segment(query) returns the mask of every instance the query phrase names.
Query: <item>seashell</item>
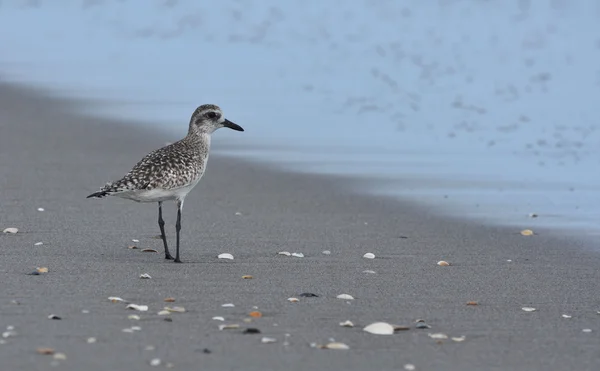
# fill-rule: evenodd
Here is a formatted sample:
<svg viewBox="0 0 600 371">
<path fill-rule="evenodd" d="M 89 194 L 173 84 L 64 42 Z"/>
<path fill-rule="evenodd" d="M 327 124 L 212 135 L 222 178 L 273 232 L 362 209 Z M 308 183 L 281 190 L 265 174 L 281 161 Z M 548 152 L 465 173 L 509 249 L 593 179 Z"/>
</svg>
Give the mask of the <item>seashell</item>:
<svg viewBox="0 0 600 371">
<path fill-rule="evenodd" d="M 253 279 L 253 276 L 251 275 L 243 275 L 242 278 L 245 279 Z"/>
<path fill-rule="evenodd" d="M 445 334 L 441 333 L 437 333 L 431 334 L 431 332 L 428 336 L 433 339 L 439 340 L 443 340 L 448 338 L 449 337 Z"/>
<path fill-rule="evenodd" d="M 146 305 L 128 304 L 126 308 L 129 309 L 141 311 L 146 311 L 148 310 L 148 306 Z"/>
<path fill-rule="evenodd" d="M 146 249 L 142 249 L 141 252 L 157 253 L 158 253 L 158 251 L 154 249 L 148 248 L 144 248 Z"/>
<path fill-rule="evenodd" d="M 135 315 L 129 315 L 127 318 L 131 320 L 140 320 L 141 318 L 140 316 L 133 314 Z"/>
<path fill-rule="evenodd" d="M 418 322 L 415 327 L 418 329 L 428 329 L 432 327 L 424 322 Z"/>
<path fill-rule="evenodd" d="M 175 302 L 175 298 L 169 297 L 168 297 L 164 299 L 164 302 Z"/>
<path fill-rule="evenodd" d="M 164 307 L 164 310 L 168 311 L 168 312 L 183 313 L 186 311 L 184 307 L 176 306 L 174 307 Z"/>
<path fill-rule="evenodd" d="M 368 259 L 374 259 L 375 257 L 376 256 L 372 253 L 365 253 L 363 256 L 363 258 Z"/>
<path fill-rule="evenodd" d="M 477 306 L 478 304 L 478 302 L 474 301 L 470 301 L 466 303 L 466 305 L 471 306 Z"/>
<path fill-rule="evenodd" d="M 223 304 L 220 306 L 225 307 L 234 307 L 236 306 L 232 303 L 225 303 L 227 304 Z"/>
<path fill-rule="evenodd" d="M 14 234 L 18 233 L 19 229 L 18 228 L 10 227 L 3 230 L 3 233 L 8 234 Z"/>
<path fill-rule="evenodd" d="M 48 273 L 48 268 L 46 267 L 37 267 L 36 270 L 37 272 L 42 273 Z"/>
<path fill-rule="evenodd" d="M 294 297 L 291 297 L 287 299 L 288 301 L 293 302 L 299 302 L 299 299 Z"/>
<path fill-rule="evenodd" d="M 37 348 L 36 351 L 39 354 L 46 355 L 50 355 L 54 354 L 55 350 L 51 348 Z"/>
<path fill-rule="evenodd" d="M 172 313 L 167 310 L 162 310 L 157 313 L 159 315 L 170 315 L 168 314 Z"/>
<path fill-rule="evenodd" d="M 38 242 L 34 243 L 34 246 L 39 246 L 43 245 L 43 242 Z"/>
<path fill-rule="evenodd" d="M 216 316 L 212 318 L 214 320 L 223 321 L 225 320 L 224 317 L 218 316 Z"/>
<path fill-rule="evenodd" d="M 261 343 L 265 344 L 270 343 L 275 343 L 277 340 L 274 338 L 267 337 L 263 337 L 261 340 Z"/>
<path fill-rule="evenodd" d="M 461 342 L 465 340 L 466 338 L 465 336 L 462 336 L 458 337 L 452 337 L 451 339 L 456 342 Z"/>
<path fill-rule="evenodd" d="M 304 254 L 303 253 L 299 253 L 295 252 L 290 255 L 293 257 L 303 258 L 304 256 Z"/>
<path fill-rule="evenodd" d="M 346 350 L 350 349 L 349 346 L 343 343 L 339 342 L 331 342 L 321 347 L 324 349 L 342 350 Z"/>
<path fill-rule="evenodd" d="M 45 209 L 40 207 L 36 209 L 41 212 L 45 211 Z"/>
<path fill-rule="evenodd" d="M 133 330 L 130 328 L 125 328 L 121 330 L 123 331 L 121 332 L 129 333 L 133 333 Z"/>
<path fill-rule="evenodd" d="M 534 232 L 533 231 L 529 229 L 525 229 L 520 232 L 521 235 L 525 236 L 529 236 L 534 235 Z"/>
<path fill-rule="evenodd" d="M 591 333 L 592 331 L 592 329 L 586 328 L 587 329 L 582 329 L 582 332 L 587 333 Z"/>
<path fill-rule="evenodd" d="M 336 297 L 336 298 L 346 300 L 354 300 L 354 297 L 348 294 L 341 294 Z"/>
<path fill-rule="evenodd" d="M 151 279 L 151 277 L 148 273 L 144 273 L 140 275 L 140 279 Z"/>
<path fill-rule="evenodd" d="M 224 259 L 233 260 L 234 258 L 232 254 L 227 253 L 223 253 L 218 255 L 218 259 Z"/>
<path fill-rule="evenodd" d="M 131 241 L 135 243 L 139 243 L 139 240 L 137 239 L 132 239 Z"/>
<path fill-rule="evenodd" d="M 281 251 L 277 253 L 278 255 L 291 256 L 291 253 L 286 251 Z"/>
<path fill-rule="evenodd" d="M 241 216 L 243 214 L 240 212 L 235 212 L 236 217 L 237 216 Z"/>
<path fill-rule="evenodd" d="M 96 343 L 97 339 L 93 337 L 91 337 L 87 339 L 87 343 L 89 344 Z"/>
<path fill-rule="evenodd" d="M 254 318 L 258 318 L 262 317 L 262 313 L 259 311 L 253 311 L 249 313 L 249 316 Z"/>
<path fill-rule="evenodd" d="M 562 313 L 562 317 L 568 319 L 572 318 L 572 316 L 571 315 L 563 314 Z"/>
<path fill-rule="evenodd" d="M 62 353 L 55 353 L 53 356 L 54 359 L 57 360 L 65 360 L 67 359 L 66 354 Z"/>
<path fill-rule="evenodd" d="M 532 312 L 536 311 L 536 308 L 530 307 L 523 307 L 522 310 L 528 312 Z"/>
<path fill-rule="evenodd" d="M 363 328 L 363 331 L 373 334 L 382 335 L 390 335 L 394 334 L 394 327 L 388 323 L 382 322 L 375 322 Z"/>
<path fill-rule="evenodd" d="M 50 314 L 48 317 L 48 319 L 55 320 L 61 320 L 62 318 L 54 314 Z"/>
<path fill-rule="evenodd" d="M 161 364 L 161 360 L 159 358 L 155 358 L 150 361 L 150 365 L 155 367 L 160 365 Z"/>
<path fill-rule="evenodd" d="M 113 303 L 117 303 L 125 301 L 126 300 L 124 300 L 117 296 L 109 296 L 108 299 L 109 300 L 113 302 Z"/>
<path fill-rule="evenodd" d="M 412 364 L 405 364 L 404 367 L 404 369 L 408 371 L 412 371 L 416 370 L 416 367 Z"/>
<path fill-rule="evenodd" d="M 446 261 L 441 261 L 437 262 L 437 265 L 440 266 L 451 266 L 449 265 L 451 264 Z"/>
<path fill-rule="evenodd" d="M 223 325 L 219 325 L 219 330 L 237 329 L 240 328 L 239 324 L 221 324 Z"/>
<path fill-rule="evenodd" d="M 331 253 L 331 251 L 329 250 L 326 250 L 322 251 L 322 254 L 326 255 L 330 255 Z"/>
<path fill-rule="evenodd" d="M 361 273 L 374 274 L 376 274 L 376 272 L 372 270 L 365 270 Z"/>
<path fill-rule="evenodd" d="M 347 320 L 343 322 L 340 322 L 339 324 L 340 326 L 345 327 L 354 327 L 354 326 L 353 322 L 352 322 L 348 320 Z"/>
</svg>

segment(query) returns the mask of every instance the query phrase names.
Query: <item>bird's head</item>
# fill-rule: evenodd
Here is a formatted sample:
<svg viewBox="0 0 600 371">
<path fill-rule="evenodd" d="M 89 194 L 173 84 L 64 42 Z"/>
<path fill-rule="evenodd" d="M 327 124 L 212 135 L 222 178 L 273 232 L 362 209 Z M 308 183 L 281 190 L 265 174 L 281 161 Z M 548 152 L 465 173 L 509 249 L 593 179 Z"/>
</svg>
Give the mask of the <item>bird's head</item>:
<svg viewBox="0 0 600 371">
<path fill-rule="evenodd" d="M 218 106 L 210 104 L 206 104 L 198 107 L 193 113 L 190 121 L 189 132 L 188 134 L 201 133 L 206 133 L 210 134 L 219 128 L 226 127 L 238 131 L 245 131 L 242 127 L 224 118 L 222 111 Z"/>
</svg>

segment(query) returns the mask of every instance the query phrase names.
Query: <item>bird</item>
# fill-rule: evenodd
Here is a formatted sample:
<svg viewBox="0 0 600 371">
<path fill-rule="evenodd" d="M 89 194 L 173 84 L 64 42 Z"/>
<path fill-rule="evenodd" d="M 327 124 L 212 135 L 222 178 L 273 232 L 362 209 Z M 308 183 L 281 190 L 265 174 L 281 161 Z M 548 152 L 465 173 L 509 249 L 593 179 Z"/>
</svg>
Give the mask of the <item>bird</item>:
<svg viewBox="0 0 600 371">
<path fill-rule="evenodd" d="M 116 181 L 108 183 L 97 192 L 91 194 L 85 198 L 102 198 L 108 196 L 114 196 L 139 202 L 158 202 L 158 222 L 162 240 L 164 245 L 165 258 L 180 264 L 180 241 L 181 217 L 184 201 L 189 192 L 196 186 L 205 173 L 211 142 L 211 135 L 218 129 L 224 127 L 243 132 L 242 127 L 225 118 L 221 109 L 215 104 L 205 104 L 196 108 L 190 119 L 188 133 L 183 139 L 153 151 L 144 157 L 123 177 Z M 177 206 L 176 237 L 176 254 L 174 259 L 170 253 L 164 228 L 165 223 L 162 217 L 162 205 L 164 201 L 175 201 Z"/>
</svg>

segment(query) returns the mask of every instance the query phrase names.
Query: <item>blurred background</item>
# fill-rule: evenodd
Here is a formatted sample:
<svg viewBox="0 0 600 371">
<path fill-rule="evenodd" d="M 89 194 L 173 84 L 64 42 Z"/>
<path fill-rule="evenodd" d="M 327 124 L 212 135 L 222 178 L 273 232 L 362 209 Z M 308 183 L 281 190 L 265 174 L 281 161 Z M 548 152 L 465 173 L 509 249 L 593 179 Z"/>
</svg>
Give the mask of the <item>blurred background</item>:
<svg viewBox="0 0 600 371">
<path fill-rule="evenodd" d="M 0 79 L 36 87 L 59 96 L 82 99 L 79 109 L 89 114 L 118 119 L 164 131 L 171 139 L 185 135 L 190 115 L 197 105 L 208 103 L 220 104 L 228 118 L 247 129 L 243 136 L 218 131 L 214 148 L 228 155 L 251 158 L 294 171 L 341 175 L 362 180 L 348 185 L 355 190 L 413 200 L 448 215 L 526 227 L 549 227 L 571 233 L 597 235 L 600 230 L 600 133 L 600 1 L 592 0 L 350 0 L 233 0 L 211 1 L 183 0 L 0 0 Z"/>
</svg>

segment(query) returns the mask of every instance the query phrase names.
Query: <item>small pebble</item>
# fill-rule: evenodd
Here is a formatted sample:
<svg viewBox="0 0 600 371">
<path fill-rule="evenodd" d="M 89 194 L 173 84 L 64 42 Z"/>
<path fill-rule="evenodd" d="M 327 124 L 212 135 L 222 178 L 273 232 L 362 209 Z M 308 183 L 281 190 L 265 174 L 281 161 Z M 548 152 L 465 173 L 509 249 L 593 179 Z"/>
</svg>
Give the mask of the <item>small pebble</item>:
<svg viewBox="0 0 600 371">
<path fill-rule="evenodd" d="M 437 262 L 437 265 L 440 266 L 451 266 L 449 265 L 451 264 L 446 261 L 441 261 Z"/>
<path fill-rule="evenodd" d="M 66 360 L 67 358 L 65 354 L 63 353 L 55 353 L 53 356 L 54 359 L 57 360 Z"/>
<path fill-rule="evenodd" d="M 10 227 L 3 230 L 3 233 L 8 234 L 14 234 L 18 233 L 19 229 L 18 228 Z"/>
<path fill-rule="evenodd" d="M 130 245 L 129 244 L 128 249 L 137 249 L 139 248 L 135 245 Z"/>
<path fill-rule="evenodd" d="M 277 253 L 278 255 L 291 256 L 291 253 L 286 251 L 282 251 Z"/>
<path fill-rule="evenodd" d="M 227 304 L 223 304 L 220 306 L 225 307 L 234 307 L 236 306 L 232 303 L 225 303 Z"/>
<path fill-rule="evenodd" d="M 470 301 L 466 303 L 466 305 L 471 306 L 477 306 L 478 304 L 478 302 L 474 301 Z"/>
<path fill-rule="evenodd" d="M 259 329 L 255 328 L 246 328 L 243 332 L 243 334 L 259 334 L 262 332 Z"/>
<path fill-rule="evenodd" d="M 140 275 L 140 279 L 151 279 L 151 277 L 148 273 L 144 273 Z"/>
<path fill-rule="evenodd" d="M 141 311 L 148 311 L 148 306 L 146 305 L 128 304 L 126 308 L 129 309 Z"/>
<path fill-rule="evenodd" d="M 89 344 L 96 343 L 97 339 L 95 337 L 91 337 L 87 339 L 87 343 Z"/>
<path fill-rule="evenodd" d="M 345 327 L 354 327 L 354 326 L 353 322 L 352 322 L 348 320 L 347 320 L 343 322 L 340 322 L 339 324 L 340 326 Z"/>
<path fill-rule="evenodd" d="M 376 256 L 372 253 L 365 253 L 363 256 L 363 258 L 370 259 L 374 259 L 375 257 Z"/>
<path fill-rule="evenodd" d="M 341 294 L 336 297 L 336 298 L 346 300 L 354 300 L 354 297 L 348 294 Z"/>
<path fill-rule="evenodd" d="M 30 273 L 27 275 L 32 275 L 36 276 L 41 274 L 40 272 L 36 271 Z"/>
<path fill-rule="evenodd" d="M 536 308 L 530 307 L 523 307 L 522 310 L 528 312 L 532 312 L 536 311 Z"/>
<path fill-rule="evenodd" d="M 582 332 L 587 333 L 591 333 L 592 331 L 592 329 L 583 329 Z"/>
<path fill-rule="evenodd" d="M 48 317 L 48 319 L 55 320 L 61 320 L 62 318 L 54 314 L 50 314 Z"/>
<path fill-rule="evenodd" d="M 43 242 L 38 242 L 34 243 L 34 246 L 39 246 L 43 245 Z"/>
<path fill-rule="evenodd" d="M 373 334 L 380 335 L 393 335 L 394 333 L 394 327 L 388 323 L 382 322 L 375 322 L 363 328 L 363 331 Z"/>
<path fill-rule="evenodd" d="M 171 317 L 167 317 L 163 319 L 165 320 L 163 321 L 169 322 L 173 322 L 173 319 Z"/>
<path fill-rule="evenodd" d="M 225 320 L 224 317 L 220 316 L 216 316 L 211 319 L 219 321 L 223 321 Z"/>
<path fill-rule="evenodd" d="M 428 329 L 432 327 L 424 322 L 420 322 L 416 324 L 416 328 L 419 329 Z"/>
<path fill-rule="evenodd" d="M 304 254 L 303 253 L 299 253 L 295 252 L 290 255 L 294 257 L 303 258 L 304 256 Z"/>
<path fill-rule="evenodd" d="M 262 317 L 262 313 L 259 311 L 253 311 L 249 313 L 249 316 L 254 318 L 258 318 Z"/>
<path fill-rule="evenodd" d="M 48 268 L 46 267 L 37 267 L 36 270 L 37 272 L 42 273 L 48 273 Z"/>
<path fill-rule="evenodd" d="M 266 344 L 271 343 L 275 343 L 277 340 L 274 338 L 267 337 L 263 337 L 262 339 L 261 337 L 261 343 Z"/>
<path fill-rule="evenodd" d="M 51 348 L 37 348 L 36 350 L 38 354 L 46 355 L 50 355 L 54 354 L 55 350 Z"/>
<path fill-rule="evenodd" d="M 150 365 L 155 367 L 160 365 L 161 364 L 161 360 L 159 358 L 155 358 L 150 361 Z"/>
<path fill-rule="evenodd" d="M 293 302 L 299 302 L 299 299 L 294 297 L 291 297 L 287 299 L 288 301 Z"/>
<path fill-rule="evenodd" d="M 332 252 L 328 250 L 324 250 L 323 252 L 322 250 L 322 254 L 326 255 L 330 255 L 331 253 Z"/>
<path fill-rule="evenodd" d="M 530 213 L 529 216 L 531 218 L 537 218 L 538 216 L 538 214 L 534 213 Z"/>
<path fill-rule="evenodd" d="M 227 253 L 223 253 L 218 255 L 218 259 L 224 259 L 233 260 L 234 258 L 232 254 Z"/>
</svg>

